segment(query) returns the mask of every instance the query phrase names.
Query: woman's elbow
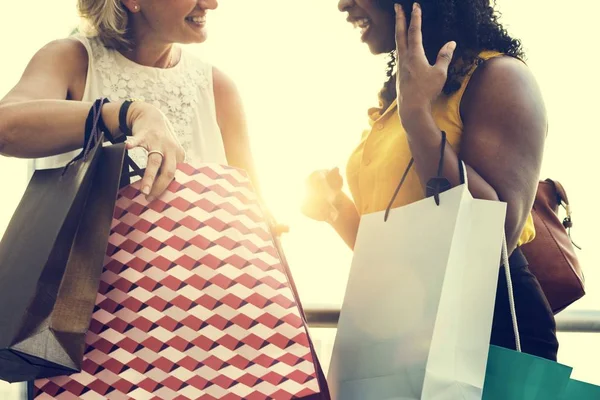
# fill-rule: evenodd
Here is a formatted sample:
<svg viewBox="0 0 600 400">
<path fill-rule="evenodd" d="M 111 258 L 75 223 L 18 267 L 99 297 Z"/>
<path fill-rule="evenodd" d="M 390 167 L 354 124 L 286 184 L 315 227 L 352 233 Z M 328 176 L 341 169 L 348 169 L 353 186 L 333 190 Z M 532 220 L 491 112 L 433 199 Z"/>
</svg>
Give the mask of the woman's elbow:
<svg viewBox="0 0 600 400">
<path fill-rule="evenodd" d="M 512 252 L 517 246 L 528 217 L 532 209 L 526 205 L 523 199 L 507 200 L 507 205 L 508 203 L 506 218 L 505 229 L 507 244 L 509 252 Z"/>
<path fill-rule="evenodd" d="M 13 156 L 11 149 L 14 142 L 14 134 L 13 130 L 10 125 L 10 119 L 7 113 L 2 105 L 0 103 L 0 155 L 3 156 L 9 157 Z"/>
<path fill-rule="evenodd" d="M 0 155 L 6 156 L 6 149 L 8 146 L 8 128 L 4 117 L 0 106 Z"/>
</svg>

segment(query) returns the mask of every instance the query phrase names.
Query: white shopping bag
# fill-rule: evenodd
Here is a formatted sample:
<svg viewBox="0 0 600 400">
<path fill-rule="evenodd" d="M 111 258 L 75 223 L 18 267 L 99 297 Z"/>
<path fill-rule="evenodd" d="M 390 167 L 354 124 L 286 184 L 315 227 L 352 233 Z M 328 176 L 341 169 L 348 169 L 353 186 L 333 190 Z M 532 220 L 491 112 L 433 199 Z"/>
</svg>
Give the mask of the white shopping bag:
<svg viewBox="0 0 600 400">
<path fill-rule="evenodd" d="M 350 273 L 337 331 L 328 379 L 333 400 L 394 400 L 417 399 L 432 400 L 481 399 L 488 353 L 503 240 L 506 209 L 506 203 L 474 199 L 469 192 L 466 183 L 439 194 L 439 206 L 432 197 L 391 211 L 386 222 L 382 212 L 365 215 L 361 219 Z"/>
</svg>

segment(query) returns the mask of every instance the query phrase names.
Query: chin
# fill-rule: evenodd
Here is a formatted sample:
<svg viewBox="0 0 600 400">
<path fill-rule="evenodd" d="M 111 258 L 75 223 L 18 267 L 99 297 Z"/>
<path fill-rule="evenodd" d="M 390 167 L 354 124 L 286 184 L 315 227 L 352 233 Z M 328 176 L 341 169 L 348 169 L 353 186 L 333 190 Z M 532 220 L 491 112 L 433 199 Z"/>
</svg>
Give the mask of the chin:
<svg viewBox="0 0 600 400">
<path fill-rule="evenodd" d="M 370 52 L 374 55 L 378 55 L 382 53 L 377 46 L 369 44 L 367 44 Z"/>
<path fill-rule="evenodd" d="M 201 33 L 203 34 L 189 35 L 185 38 L 186 39 L 179 42 L 182 44 L 197 44 L 204 43 L 207 39 L 208 38 L 206 33 Z"/>
<path fill-rule="evenodd" d="M 380 43 L 374 42 L 367 42 L 370 52 L 374 55 L 378 55 L 391 52 L 394 48 L 388 49 L 389 46 L 384 46 Z"/>
<path fill-rule="evenodd" d="M 366 37 L 365 41 L 369 48 L 370 52 L 374 55 L 387 54 L 395 49 L 395 42 L 391 42 L 381 35 L 378 35 L 379 32 L 373 32 L 370 36 Z"/>
<path fill-rule="evenodd" d="M 208 34 L 206 25 L 200 27 L 193 27 L 187 26 L 180 34 L 182 41 L 179 43 L 187 44 L 191 44 L 202 43 L 206 41 Z"/>
<path fill-rule="evenodd" d="M 206 34 L 196 39 L 192 42 L 198 44 L 203 43 L 208 39 L 207 35 Z"/>
</svg>

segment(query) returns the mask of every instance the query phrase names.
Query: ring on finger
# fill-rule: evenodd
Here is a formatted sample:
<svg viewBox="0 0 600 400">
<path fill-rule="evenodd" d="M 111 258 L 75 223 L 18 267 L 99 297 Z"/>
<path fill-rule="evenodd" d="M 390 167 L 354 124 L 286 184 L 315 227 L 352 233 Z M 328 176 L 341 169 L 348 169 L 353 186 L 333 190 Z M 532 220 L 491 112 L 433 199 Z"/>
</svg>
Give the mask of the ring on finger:
<svg viewBox="0 0 600 400">
<path fill-rule="evenodd" d="M 155 150 L 151 151 L 148 152 L 148 157 L 153 154 L 157 154 L 161 156 L 164 160 L 164 155 L 161 151 Z"/>
</svg>

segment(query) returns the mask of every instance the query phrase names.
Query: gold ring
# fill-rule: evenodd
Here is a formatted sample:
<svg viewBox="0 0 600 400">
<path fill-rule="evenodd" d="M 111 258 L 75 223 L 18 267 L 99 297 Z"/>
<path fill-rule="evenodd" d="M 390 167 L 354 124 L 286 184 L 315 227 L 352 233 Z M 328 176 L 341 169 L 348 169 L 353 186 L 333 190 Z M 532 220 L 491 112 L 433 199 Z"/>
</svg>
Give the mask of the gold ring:
<svg viewBox="0 0 600 400">
<path fill-rule="evenodd" d="M 152 150 L 154 151 L 149 151 L 148 153 L 148 157 L 151 157 L 149 156 L 153 154 L 157 154 L 160 155 L 164 160 L 164 154 L 161 152 L 157 150 Z"/>
</svg>

